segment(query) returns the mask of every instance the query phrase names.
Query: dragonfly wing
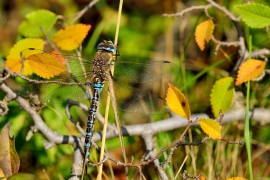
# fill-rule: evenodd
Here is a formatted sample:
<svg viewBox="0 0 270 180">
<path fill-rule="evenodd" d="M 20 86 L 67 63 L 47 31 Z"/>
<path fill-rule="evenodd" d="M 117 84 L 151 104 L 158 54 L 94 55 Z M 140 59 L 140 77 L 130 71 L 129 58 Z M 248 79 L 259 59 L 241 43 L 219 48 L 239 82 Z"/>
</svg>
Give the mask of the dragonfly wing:
<svg viewBox="0 0 270 180">
<path fill-rule="evenodd" d="M 90 95 L 86 90 L 86 86 L 78 86 L 76 85 L 72 86 L 60 85 L 50 86 L 46 86 L 42 85 L 41 90 L 41 100 L 45 102 L 53 102 L 51 103 L 58 102 L 62 102 L 68 100 L 66 99 L 71 99 L 77 101 L 81 101 L 86 99 L 90 99 Z"/>
<path fill-rule="evenodd" d="M 73 85 L 73 86 L 54 84 L 28 84 L 22 87 L 16 92 L 20 95 L 24 97 L 28 97 L 31 95 L 38 95 L 40 101 L 44 103 L 50 103 L 48 104 L 58 103 L 62 103 L 66 101 L 67 99 L 71 99 L 77 101 L 81 101 L 86 99 L 90 99 L 90 93 L 86 90 L 87 86 L 83 86 Z"/>
<path fill-rule="evenodd" d="M 155 89 L 151 88 L 143 87 L 143 84 L 137 84 L 137 87 L 134 87 L 134 84 L 122 84 L 114 83 L 114 85 L 115 99 L 111 99 L 117 102 L 118 108 L 119 109 L 123 111 L 141 113 L 147 114 L 158 113 L 162 111 L 165 106 L 165 94 L 160 91 L 161 87 Z M 156 84 L 152 82 L 150 86 L 148 83 L 148 87 L 152 87 L 154 86 L 151 85 Z"/>
<path fill-rule="evenodd" d="M 116 61 L 115 64 L 115 70 L 114 77 L 117 81 L 119 79 L 120 81 L 124 80 L 133 83 L 145 83 L 159 80 L 163 79 L 167 79 L 171 77 L 170 73 L 170 69 L 171 69 L 175 66 L 174 64 L 167 61 L 152 61 L 140 63 L 138 62 L 134 62 Z"/>
<path fill-rule="evenodd" d="M 175 67 L 175 64 L 165 61 L 154 61 L 139 63 L 120 61 L 115 61 L 115 72 L 113 78 L 114 89 L 116 98 L 115 99 L 119 107 L 118 108 L 125 111 L 132 112 L 144 113 L 149 114 L 160 112 L 165 106 L 165 96 L 167 84 L 171 77 L 169 70 Z"/>
</svg>

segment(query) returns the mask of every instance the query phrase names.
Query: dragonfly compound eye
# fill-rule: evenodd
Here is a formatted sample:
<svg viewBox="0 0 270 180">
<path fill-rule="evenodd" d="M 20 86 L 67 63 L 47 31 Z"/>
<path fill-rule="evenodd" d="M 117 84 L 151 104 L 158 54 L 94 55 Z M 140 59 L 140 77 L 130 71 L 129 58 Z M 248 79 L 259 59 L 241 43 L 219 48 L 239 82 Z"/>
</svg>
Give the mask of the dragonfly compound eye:
<svg viewBox="0 0 270 180">
<path fill-rule="evenodd" d="M 114 53 L 116 52 L 116 48 L 112 42 L 110 41 L 103 41 L 105 42 L 100 42 L 102 43 L 98 44 L 97 49 L 100 50 L 109 52 Z"/>
</svg>

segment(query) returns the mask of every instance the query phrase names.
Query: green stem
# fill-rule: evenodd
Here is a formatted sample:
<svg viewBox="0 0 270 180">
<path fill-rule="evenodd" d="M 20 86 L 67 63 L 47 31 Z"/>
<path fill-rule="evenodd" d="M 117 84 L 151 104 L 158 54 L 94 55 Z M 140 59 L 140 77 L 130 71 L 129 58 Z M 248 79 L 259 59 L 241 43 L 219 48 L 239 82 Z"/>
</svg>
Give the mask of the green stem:
<svg viewBox="0 0 270 180">
<path fill-rule="evenodd" d="M 245 121 L 244 135 L 246 147 L 248 159 L 248 167 L 250 178 L 248 179 L 253 180 L 252 164 L 251 155 L 251 138 L 250 129 L 249 122 L 250 124 L 249 117 L 249 109 L 250 87 L 250 81 L 248 81 L 247 86 L 246 103 Z M 252 38 L 253 37 L 249 36 L 249 52 L 251 52 L 252 44 Z"/>
<path fill-rule="evenodd" d="M 249 104 L 250 88 L 250 81 L 248 81 L 247 86 L 246 104 L 246 108 L 245 123 L 244 135 L 246 147 L 248 159 L 248 166 L 250 178 L 250 180 L 253 180 L 252 166 L 251 153 L 251 137 L 249 123 Z"/>
</svg>

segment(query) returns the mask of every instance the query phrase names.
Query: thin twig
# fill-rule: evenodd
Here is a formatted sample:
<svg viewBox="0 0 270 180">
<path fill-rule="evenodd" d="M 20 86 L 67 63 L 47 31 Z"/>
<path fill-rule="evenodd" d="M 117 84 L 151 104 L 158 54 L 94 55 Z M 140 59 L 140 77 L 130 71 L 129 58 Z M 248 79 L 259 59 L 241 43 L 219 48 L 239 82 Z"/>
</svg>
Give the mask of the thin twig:
<svg viewBox="0 0 270 180">
<path fill-rule="evenodd" d="M 269 56 L 270 54 L 270 50 L 265 48 L 261 49 L 260 49 L 252 51 L 251 57 L 254 58 L 262 57 Z M 244 58 L 247 59 L 248 59 L 248 53 L 246 53 Z"/>
<path fill-rule="evenodd" d="M 217 45 L 217 46 L 215 50 L 215 53 L 219 50 L 220 46 L 227 46 L 227 47 L 231 46 L 235 46 L 236 47 L 240 46 L 240 42 L 239 41 L 231 42 L 226 42 L 220 41 L 216 39 L 215 38 L 212 34 L 211 40 L 212 39 Z"/>
<path fill-rule="evenodd" d="M 4 68 L 1 72 L 0 82 L 4 82 L 7 78 L 9 78 L 11 74 L 10 75 L 10 71 L 8 71 L 5 69 Z"/>
<path fill-rule="evenodd" d="M 152 131 L 149 131 L 145 130 L 145 132 L 142 136 L 142 137 L 144 140 L 146 147 L 146 155 L 144 155 L 144 161 L 154 158 L 156 155 L 156 153 L 152 150 L 154 149 L 153 136 L 151 132 Z M 159 159 L 155 159 L 153 162 L 156 168 L 160 178 L 163 180 L 167 180 L 168 178 L 168 177 L 165 172 L 160 163 Z"/>
<path fill-rule="evenodd" d="M 85 131 L 83 129 L 80 125 L 79 122 L 74 119 L 70 113 L 70 108 L 75 105 L 81 107 L 79 102 L 71 101 L 73 100 L 68 100 L 67 102 L 66 109 L 66 113 L 68 117 L 68 119 L 70 119 L 73 124 L 75 124 L 76 127 L 81 134 L 85 135 Z"/>
<path fill-rule="evenodd" d="M 236 21 L 240 21 L 241 19 L 241 17 L 236 18 L 233 14 L 224 7 L 221 6 L 212 0 L 205 0 L 210 4 L 221 11 L 228 16 L 231 20 Z"/>
<path fill-rule="evenodd" d="M 185 135 L 187 131 L 190 127 L 191 125 L 198 121 L 199 120 L 195 120 L 193 121 L 189 121 L 189 122 L 183 133 L 181 134 L 180 138 L 167 147 L 161 150 L 156 156 L 149 160 L 144 162 L 140 163 L 140 165 L 144 165 L 148 164 L 158 158 L 162 153 L 175 146 L 180 142 Z"/>
<path fill-rule="evenodd" d="M 184 14 L 191 11 L 196 10 L 203 9 L 207 9 L 211 7 L 213 5 L 204 5 L 200 6 L 193 6 L 185 9 L 177 13 L 171 14 L 162 14 L 162 16 L 167 17 L 176 17 L 178 16 L 183 17 Z"/>
<path fill-rule="evenodd" d="M 237 142 L 231 141 L 221 138 L 220 140 L 228 143 L 229 144 L 233 144 L 244 145 L 244 143 L 242 142 Z"/>
<path fill-rule="evenodd" d="M 51 47 L 58 52 L 60 52 L 59 49 L 55 46 L 56 45 L 52 43 L 48 37 L 43 27 L 40 27 L 41 30 L 43 34 L 46 39 L 46 40 Z"/>
<path fill-rule="evenodd" d="M 6 67 L 5 66 L 5 70 L 8 71 L 11 75 L 11 76 L 15 77 L 17 76 L 24 80 L 28 81 L 29 83 L 40 84 L 52 84 L 67 85 L 71 86 L 74 85 L 86 85 L 90 83 L 87 82 L 66 82 L 60 81 L 54 80 L 56 81 L 51 80 L 53 81 L 38 80 L 32 79 L 22 75 L 23 74 L 18 74 L 14 73 L 9 69 Z"/>
<path fill-rule="evenodd" d="M 71 23 L 72 24 L 74 24 L 77 20 L 81 18 L 85 12 L 96 4 L 99 0 L 94 0 L 92 1 L 85 7 L 80 11 L 79 12 L 74 14 L 75 16 L 76 14 L 76 16 Z"/>
</svg>

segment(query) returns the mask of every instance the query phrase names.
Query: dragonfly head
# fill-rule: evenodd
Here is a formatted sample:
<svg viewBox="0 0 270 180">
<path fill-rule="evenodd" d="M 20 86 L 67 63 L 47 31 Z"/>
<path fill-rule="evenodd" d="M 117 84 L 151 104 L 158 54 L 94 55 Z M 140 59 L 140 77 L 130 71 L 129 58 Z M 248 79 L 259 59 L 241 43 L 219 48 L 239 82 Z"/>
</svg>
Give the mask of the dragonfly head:
<svg viewBox="0 0 270 180">
<path fill-rule="evenodd" d="M 100 50 L 107 51 L 108 52 L 115 53 L 117 49 L 116 46 L 114 46 L 113 42 L 109 40 L 110 41 L 106 41 L 106 40 L 98 44 L 97 49 Z"/>
</svg>

